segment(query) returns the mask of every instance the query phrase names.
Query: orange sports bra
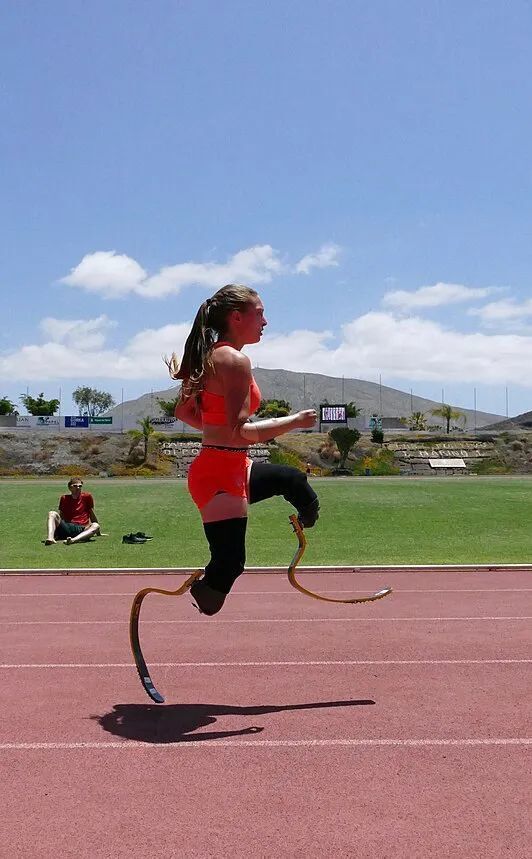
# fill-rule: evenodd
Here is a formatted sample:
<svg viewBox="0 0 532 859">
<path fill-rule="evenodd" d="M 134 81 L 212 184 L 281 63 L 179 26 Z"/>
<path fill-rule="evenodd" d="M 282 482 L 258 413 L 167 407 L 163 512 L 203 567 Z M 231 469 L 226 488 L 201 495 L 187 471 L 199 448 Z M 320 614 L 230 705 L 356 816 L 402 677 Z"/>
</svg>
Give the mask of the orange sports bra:
<svg viewBox="0 0 532 859">
<path fill-rule="evenodd" d="M 200 396 L 200 407 L 203 424 L 220 426 L 227 424 L 227 417 L 225 407 L 225 403 L 223 395 L 217 394 L 204 390 Z M 254 413 L 260 405 L 261 397 L 261 393 L 253 376 L 250 386 L 250 415 Z"/>
<path fill-rule="evenodd" d="M 199 402 L 202 420 L 203 424 L 218 426 L 224 426 L 227 422 L 227 418 L 225 406 L 225 400 L 223 395 L 203 390 L 199 397 Z M 261 400 L 261 392 L 255 380 L 252 375 L 250 386 L 250 416 L 259 408 Z M 218 341 L 214 347 L 225 345 L 230 345 L 223 341 Z"/>
</svg>

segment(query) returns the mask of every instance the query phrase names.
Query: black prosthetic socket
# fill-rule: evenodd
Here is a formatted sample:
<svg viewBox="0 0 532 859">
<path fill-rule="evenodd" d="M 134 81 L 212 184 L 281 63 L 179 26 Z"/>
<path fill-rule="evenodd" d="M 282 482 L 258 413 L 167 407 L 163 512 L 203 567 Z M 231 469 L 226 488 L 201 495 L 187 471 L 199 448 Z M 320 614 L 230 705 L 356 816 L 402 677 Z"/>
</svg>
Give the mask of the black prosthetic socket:
<svg viewBox="0 0 532 859">
<path fill-rule="evenodd" d="M 195 601 L 201 613 L 211 616 L 217 613 L 222 608 L 227 595 L 212 588 L 206 583 L 204 578 L 194 581 L 190 589 L 190 592 Z"/>
<path fill-rule="evenodd" d="M 281 495 L 296 508 L 300 522 L 305 527 L 313 527 L 319 516 L 319 501 L 317 495 L 308 482 L 306 474 L 296 468 L 269 463 L 263 463 L 253 462 L 250 477 L 250 504 L 256 503 L 276 495 Z"/>
<path fill-rule="evenodd" d="M 235 581 L 244 570 L 245 564 L 245 538 L 247 523 L 247 517 L 242 517 L 208 523 L 204 523 L 204 530 L 210 547 L 211 559 L 205 569 L 205 575 L 202 581 L 214 590 L 226 595 L 229 593 Z"/>
</svg>

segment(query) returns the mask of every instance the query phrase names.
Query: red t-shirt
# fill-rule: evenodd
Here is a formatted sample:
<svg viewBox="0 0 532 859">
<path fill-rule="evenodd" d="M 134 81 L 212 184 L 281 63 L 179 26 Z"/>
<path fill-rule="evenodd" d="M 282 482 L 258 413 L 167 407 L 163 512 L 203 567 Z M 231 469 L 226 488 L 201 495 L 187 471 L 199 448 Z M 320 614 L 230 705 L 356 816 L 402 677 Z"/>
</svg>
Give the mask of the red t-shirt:
<svg viewBox="0 0 532 859">
<path fill-rule="evenodd" d="M 85 525 L 90 521 L 90 512 L 94 506 L 94 501 L 92 495 L 86 492 L 81 492 L 77 500 L 70 494 L 61 496 L 59 504 L 59 509 L 62 519 L 66 522 Z"/>
</svg>

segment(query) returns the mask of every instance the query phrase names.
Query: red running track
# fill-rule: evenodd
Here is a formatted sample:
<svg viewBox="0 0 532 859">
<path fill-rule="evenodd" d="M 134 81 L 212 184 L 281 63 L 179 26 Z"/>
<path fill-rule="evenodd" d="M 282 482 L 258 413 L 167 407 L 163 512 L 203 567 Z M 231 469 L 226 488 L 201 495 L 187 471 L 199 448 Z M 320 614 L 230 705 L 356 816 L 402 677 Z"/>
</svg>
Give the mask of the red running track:
<svg viewBox="0 0 532 859">
<path fill-rule="evenodd" d="M 172 587 L 169 577 L 72 577 L 18 576 L 0 579 L 1 700 L 0 773 L 3 788 L 1 845 L 6 856 L 127 857 L 151 854 L 167 857 L 472 857 L 529 856 L 530 766 L 530 695 L 532 587 L 529 573 L 511 570 L 494 572 L 409 572 L 305 575 L 310 587 L 338 597 L 391 584 L 395 593 L 376 604 L 353 606 L 322 604 L 298 594 L 281 575 L 242 576 L 220 615 L 209 620 L 197 614 L 188 595 L 178 599 L 148 595 L 141 613 L 141 640 L 153 676 L 169 704 L 157 707 L 145 696 L 132 665 L 128 642 L 128 614 L 134 592 L 147 585 Z"/>
</svg>

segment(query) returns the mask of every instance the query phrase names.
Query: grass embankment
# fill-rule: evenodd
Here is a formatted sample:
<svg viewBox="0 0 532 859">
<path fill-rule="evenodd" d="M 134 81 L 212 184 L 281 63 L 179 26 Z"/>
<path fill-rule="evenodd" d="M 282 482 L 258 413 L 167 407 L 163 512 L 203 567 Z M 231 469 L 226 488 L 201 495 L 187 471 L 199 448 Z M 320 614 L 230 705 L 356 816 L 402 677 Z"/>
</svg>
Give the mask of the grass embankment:
<svg viewBox="0 0 532 859">
<path fill-rule="evenodd" d="M 527 479 L 474 478 L 415 480 L 343 479 L 313 482 L 321 501 L 321 516 L 316 528 L 308 532 L 308 547 L 304 557 L 305 564 L 328 564 L 521 563 L 532 560 L 532 481 Z M 1 484 L 3 536 L 0 547 L 0 568 L 138 567 L 203 566 L 208 556 L 200 517 L 189 498 L 184 481 L 124 483 L 118 480 L 96 481 L 86 483 L 86 489 L 94 494 L 97 514 L 108 537 L 97 538 L 87 544 L 43 546 L 47 510 L 56 509 L 59 495 L 66 490 L 62 482 L 43 485 L 26 482 Z M 285 565 L 290 561 L 296 545 L 287 517 L 293 510 L 283 499 L 275 498 L 251 508 L 248 530 L 248 562 L 249 566 Z M 143 545 L 122 545 L 122 535 L 138 529 L 154 536 L 154 540 Z"/>
</svg>

